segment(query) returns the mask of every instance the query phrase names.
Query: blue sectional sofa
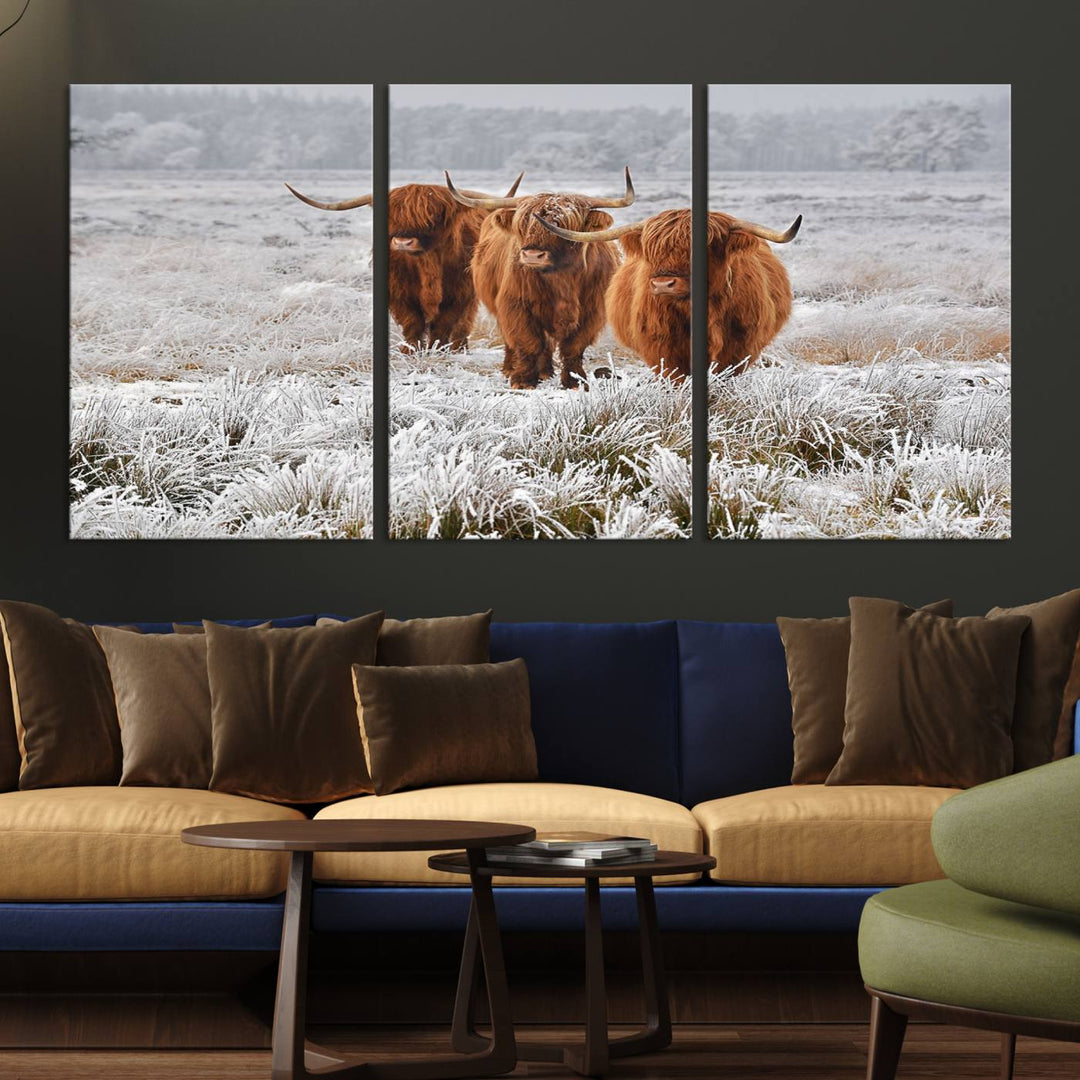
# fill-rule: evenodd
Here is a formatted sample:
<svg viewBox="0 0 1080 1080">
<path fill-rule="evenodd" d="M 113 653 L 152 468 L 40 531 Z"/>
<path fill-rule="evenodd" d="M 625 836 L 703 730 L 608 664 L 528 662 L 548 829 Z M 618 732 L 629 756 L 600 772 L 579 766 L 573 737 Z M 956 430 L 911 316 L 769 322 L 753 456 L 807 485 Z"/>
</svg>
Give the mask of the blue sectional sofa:
<svg viewBox="0 0 1080 1080">
<path fill-rule="evenodd" d="M 943 789 L 790 787 L 792 752 L 791 711 L 783 649 L 775 625 L 663 621 L 636 624 L 495 623 L 492 627 L 492 660 L 524 657 L 529 669 L 541 784 L 489 786 L 365 797 L 319 811 L 332 816 L 425 816 L 424 807 L 479 808 L 472 816 L 490 817 L 536 825 L 537 805 L 567 828 L 582 805 L 614 808 L 593 827 L 617 828 L 625 811 L 635 830 L 647 830 L 650 813 L 686 845 L 695 843 L 718 857 L 713 877 L 667 885 L 657 895 L 661 928 L 674 931 L 855 931 L 865 899 L 881 888 L 940 875 L 929 845 L 930 816 L 950 792 Z M 16 889 L 19 866 L 3 852 L 22 793 L 6 793 L 0 804 L 0 951 L 275 950 L 281 931 L 281 896 L 194 899 L 30 896 Z M 468 890 L 424 877 L 416 866 L 384 862 L 316 873 L 312 918 L 315 931 L 337 933 L 460 930 L 465 924 Z M 581 894 L 564 886 L 508 885 L 497 889 L 500 920 L 507 931 L 569 930 L 581 926 Z M 603 890 L 605 925 L 626 930 L 637 924 L 632 888 L 615 885 Z M 35 841 L 38 876 L 52 857 L 47 827 Z M 278 625 L 310 625 L 316 615 L 277 621 Z M 142 624 L 143 632 L 171 632 L 171 624 Z M 68 854 L 56 873 L 78 874 Z M 426 816 L 471 816 L 433 812 Z"/>
</svg>

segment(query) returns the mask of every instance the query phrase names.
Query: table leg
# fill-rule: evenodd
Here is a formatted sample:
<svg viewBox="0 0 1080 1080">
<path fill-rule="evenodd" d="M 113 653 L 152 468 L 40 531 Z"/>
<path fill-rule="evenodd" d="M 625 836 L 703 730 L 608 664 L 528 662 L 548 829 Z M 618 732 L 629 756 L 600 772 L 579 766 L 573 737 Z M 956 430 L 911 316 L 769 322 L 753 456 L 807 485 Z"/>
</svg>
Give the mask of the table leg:
<svg viewBox="0 0 1080 1080">
<path fill-rule="evenodd" d="M 612 1040 L 608 1040 L 599 881 L 586 879 L 586 912 L 585 933 L 586 955 L 586 1023 L 584 1048 L 556 1047 L 532 1042 L 519 1045 L 519 1058 L 530 1061 L 561 1061 L 580 1074 L 592 1076 L 604 1075 L 610 1059 L 655 1051 L 669 1046 L 672 1038 L 669 1000 L 663 963 L 653 880 L 651 876 L 635 877 L 642 962 L 643 985 L 647 1017 L 645 1026 L 638 1032 Z"/>
<path fill-rule="evenodd" d="M 296 851 L 291 854 L 285 905 L 273 1026 L 271 1080 L 297 1080 L 306 1076 L 305 1055 L 306 994 L 311 886 L 312 853 Z"/>
<path fill-rule="evenodd" d="M 564 1050 L 564 1059 L 567 1065 L 579 1073 L 589 1076 L 601 1076 L 606 1073 L 609 1061 L 609 1050 L 602 924 L 599 879 L 589 877 L 585 882 L 586 1011 L 585 1040 L 583 1048 L 571 1047 Z"/>
<path fill-rule="evenodd" d="M 454 1006 L 451 1034 L 451 1046 L 460 1053 L 475 1053 L 487 1047 L 489 1040 L 480 1035 L 476 1028 L 475 1007 L 481 983 L 479 927 L 475 899 L 472 899 L 470 907 Z"/>
<path fill-rule="evenodd" d="M 514 1070 L 517 1059 L 501 943 L 490 877 L 475 872 L 482 855 L 471 856 L 473 900 L 466 950 L 468 956 L 470 932 L 473 940 L 471 986 L 477 981 L 476 954 L 481 956 L 493 1031 L 490 1041 L 474 1035 L 476 1052 L 383 1063 L 363 1062 L 352 1056 L 337 1056 L 305 1041 L 306 997 L 311 890 L 312 853 L 293 852 L 291 859 L 286 897 L 273 1030 L 271 1065 L 271 1080 L 309 1080 L 332 1075 L 338 1080 L 465 1080 L 472 1077 L 494 1077 Z"/>
<path fill-rule="evenodd" d="M 642 969 L 647 1018 L 646 1025 L 641 1031 L 612 1041 L 610 1045 L 611 1056 L 618 1057 L 660 1050 L 670 1045 L 672 1036 L 669 1001 L 662 955 L 653 880 L 648 876 L 635 878 L 642 961 Z"/>
</svg>

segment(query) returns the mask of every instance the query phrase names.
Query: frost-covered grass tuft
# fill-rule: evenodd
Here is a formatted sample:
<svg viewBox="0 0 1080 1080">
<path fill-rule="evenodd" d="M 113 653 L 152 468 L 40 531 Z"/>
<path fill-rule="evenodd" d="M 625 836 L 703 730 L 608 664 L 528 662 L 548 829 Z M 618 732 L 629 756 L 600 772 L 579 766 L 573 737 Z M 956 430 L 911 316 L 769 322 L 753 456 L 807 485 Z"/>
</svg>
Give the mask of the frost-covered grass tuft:
<svg viewBox="0 0 1080 1080">
<path fill-rule="evenodd" d="M 371 535 L 372 482 L 372 429 L 370 376 L 356 374 L 349 382 L 324 376 L 228 374 L 189 382 L 110 384 L 97 380 L 73 387 L 70 472 L 72 536 L 77 538 L 274 537 L 366 537 Z"/>
<path fill-rule="evenodd" d="M 1009 535 L 1011 506 L 1007 368 L 977 382 L 967 374 L 931 369 L 920 373 L 906 356 L 872 369 L 798 366 L 754 369 L 741 376 L 711 378 L 710 535 L 725 538 L 1002 538 Z"/>
<path fill-rule="evenodd" d="M 498 355 L 489 349 L 479 365 L 480 351 L 472 353 L 472 371 L 451 354 L 439 358 L 430 353 L 392 358 L 391 399 L 391 535 L 403 538 L 457 538 L 684 537 L 690 534 L 691 389 L 658 379 L 636 362 L 615 369 L 613 378 L 593 378 L 590 390 L 565 391 L 554 380 L 533 391 L 511 391 L 500 373 Z"/>
</svg>

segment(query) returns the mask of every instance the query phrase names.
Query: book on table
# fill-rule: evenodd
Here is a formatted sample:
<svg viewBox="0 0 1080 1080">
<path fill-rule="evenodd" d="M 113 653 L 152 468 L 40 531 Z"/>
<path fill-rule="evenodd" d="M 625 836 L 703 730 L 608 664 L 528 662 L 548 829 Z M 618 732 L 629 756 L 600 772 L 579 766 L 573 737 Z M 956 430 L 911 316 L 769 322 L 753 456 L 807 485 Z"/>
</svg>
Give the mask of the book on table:
<svg viewBox="0 0 1080 1080">
<path fill-rule="evenodd" d="M 646 838 L 610 835 L 586 832 L 568 832 L 564 833 L 539 834 L 535 840 L 523 844 L 502 846 L 486 849 L 487 861 L 500 864 L 539 865 L 583 867 L 654 861 L 657 845 Z"/>
</svg>

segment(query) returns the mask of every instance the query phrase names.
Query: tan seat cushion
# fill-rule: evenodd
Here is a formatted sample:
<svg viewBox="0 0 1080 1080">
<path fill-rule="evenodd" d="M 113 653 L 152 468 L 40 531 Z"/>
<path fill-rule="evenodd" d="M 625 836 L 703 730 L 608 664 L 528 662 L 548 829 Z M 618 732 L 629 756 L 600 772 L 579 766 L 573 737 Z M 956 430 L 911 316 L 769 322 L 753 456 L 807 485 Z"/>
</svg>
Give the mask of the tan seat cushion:
<svg viewBox="0 0 1080 1080">
<path fill-rule="evenodd" d="M 705 848 L 718 862 L 710 877 L 728 883 L 803 886 L 882 886 L 912 883 L 943 877 L 930 843 L 930 823 L 935 810 L 957 789 L 908 786 L 852 786 L 796 785 L 746 793 L 701 803 L 692 809 L 704 832 Z"/>
<path fill-rule="evenodd" d="M 351 799 L 325 808 L 316 815 L 316 820 L 359 818 L 438 818 L 460 820 L 486 820 L 531 826 L 539 832 L 580 831 L 647 837 L 663 848 L 697 853 L 702 850 L 701 830 L 687 807 L 651 796 L 592 786 L 534 782 L 454 785 Z M 314 871 L 316 881 L 338 883 L 381 883 L 439 885 L 464 885 L 465 877 L 429 870 L 426 863 L 431 852 L 399 852 L 391 853 L 317 853 Z M 516 879 L 497 877 L 494 883 L 527 886 L 580 884 L 566 879 Z M 697 875 L 657 879 L 657 885 L 696 879 Z M 606 881 L 606 884 L 625 883 L 625 879 Z"/>
<path fill-rule="evenodd" d="M 293 809 L 236 796 L 199 790 L 139 787 L 76 787 L 0 793 L 0 901 L 183 900 L 260 898 L 275 896 L 286 887 L 287 857 L 275 853 L 210 849 L 182 843 L 178 833 L 187 826 L 226 822 L 303 819 L 304 815 Z"/>
</svg>

